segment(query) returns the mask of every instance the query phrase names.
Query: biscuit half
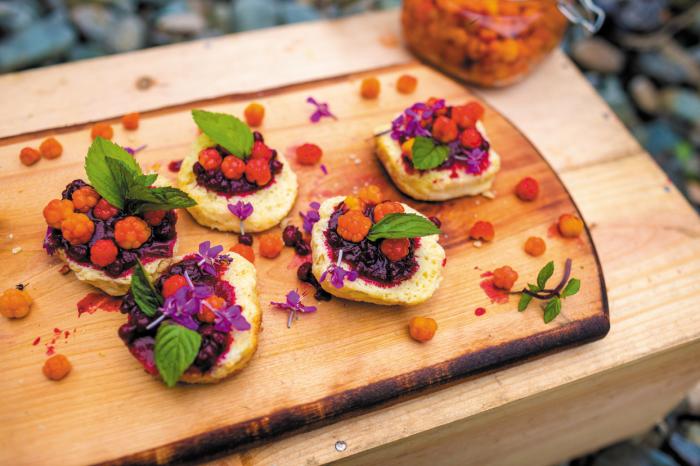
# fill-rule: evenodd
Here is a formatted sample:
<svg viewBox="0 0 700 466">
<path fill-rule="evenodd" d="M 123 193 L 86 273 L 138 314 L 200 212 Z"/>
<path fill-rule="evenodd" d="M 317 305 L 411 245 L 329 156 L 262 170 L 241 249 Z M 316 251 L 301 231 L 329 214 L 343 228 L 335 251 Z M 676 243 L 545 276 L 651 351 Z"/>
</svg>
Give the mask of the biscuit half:
<svg viewBox="0 0 700 466">
<path fill-rule="evenodd" d="M 450 170 L 431 170 L 408 173 L 403 165 L 401 145 L 388 134 L 385 127 L 376 131 L 380 136 L 375 137 L 377 158 L 381 161 L 389 175 L 399 190 L 416 200 L 441 201 L 469 195 L 478 195 L 490 189 L 501 164 L 500 158 L 496 151 L 491 147 L 489 151 L 490 166 L 480 175 L 473 175 L 459 171 L 459 176 L 452 179 Z M 487 139 L 486 131 L 481 122 L 477 122 L 476 127 L 483 137 Z"/>
<path fill-rule="evenodd" d="M 262 314 L 257 289 L 256 269 L 247 259 L 235 253 L 230 253 L 232 261 L 222 278 L 231 284 L 235 290 L 236 302 L 242 309 L 242 314 L 251 325 L 250 330 L 242 331 L 232 329 L 231 333 L 233 341 L 227 352 L 223 354 L 212 368 L 205 373 L 194 371 L 188 371 L 180 378 L 180 382 L 193 383 L 216 383 L 229 376 L 243 369 L 248 363 L 254 354 L 257 348 L 262 319 Z"/>
<path fill-rule="evenodd" d="M 439 235 L 433 235 L 420 238 L 420 245 L 414 252 L 419 269 L 408 279 L 392 287 L 383 287 L 369 280 L 359 277 L 354 281 L 345 281 L 343 288 L 335 288 L 328 279 L 321 283 L 322 288 L 334 296 L 346 299 L 383 305 L 416 305 L 424 302 L 430 298 L 438 288 L 442 279 L 442 270 L 444 265 L 445 251 L 438 242 Z M 320 219 L 313 227 L 311 240 L 312 250 L 312 272 L 318 280 L 323 272 L 333 263 L 324 234 L 328 227 L 329 220 L 336 206 L 344 200 L 343 196 L 328 199 L 322 203 L 319 211 Z M 402 204 L 406 213 L 422 214 L 406 204 Z M 349 265 L 344 263 L 344 268 L 349 269 Z"/>
<path fill-rule="evenodd" d="M 197 161 L 199 152 L 204 148 L 211 147 L 216 144 L 207 136 L 202 133 L 194 144 L 192 150 L 182 163 L 178 176 L 178 187 L 196 201 L 197 205 L 187 209 L 199 224 L 222 231 L 240 232 L 240 220 L 229 211 L 227 205 L 236 203 L 240 201 L 251 203 L 254 209 L 252 214 L 245 221 L 245 231 L 250 232 L 259 232 L 273 227 L 280 223 L 287 215 L 293 206 L 297 195 L 297 178 L 290 165 L 283 155 L 278 151 L 277 158 L 283 165 L 282 171 L 275 175 L 274 182 L 254 193 L 242 196 L 232 196 L 228 198 L 197 184 L 196 177 L 193 171 L 193 165 Z"/>
</svg>

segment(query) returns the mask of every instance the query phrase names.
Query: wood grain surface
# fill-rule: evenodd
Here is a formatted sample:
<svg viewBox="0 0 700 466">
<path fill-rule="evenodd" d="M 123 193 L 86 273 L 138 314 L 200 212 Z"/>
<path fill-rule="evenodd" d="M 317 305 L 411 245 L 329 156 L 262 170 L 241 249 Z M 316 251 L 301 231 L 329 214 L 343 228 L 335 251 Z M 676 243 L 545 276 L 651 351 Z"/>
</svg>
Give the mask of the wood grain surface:
<svg viewBox="0 0 700 466">
<path fill-rule="evenodd" d="M 244 373 L 214 387 L 180 387 L 170 391 L 146 375 L 124 348 L 115 331 L 125 318 L 116 312 L 78 316 L 75 304 L 90 288 L 58 273 L 61 264 L 45 256 L 40 243 L 45 227 L 40 213 L 43 205 L 73 179 L 83 176 L 82 159 L 90 143 L 88 127 L 75 127 L 59 136 L 66 152 L 62 158 L 25 168 L 14 157 L 22 146 L 39 144 L 32 136 L 6 139 L 1 150 L 0 175 L 3 187 L 1 232 L 23 246 L 22 252 L 0 251 L 2 285 L 26 281 L 36 301 L 32 314 L 22 321 L 0 323 L 7 375 L 0 384 L 10 409 L 0 413 L 0 432 L 10 448 L 2 448 L 3 460 L 26 464 L 59 461 L 66 464 L 105 461 L 134 462 L 185 459 L 237 447 L 393 399 L 424 388 L 562 346 L 598 338 L 609 330 L 602 277 L 589 236 L 567 241 L 552 232 L 552 224 L 560 214 L 577 210 L 559 179 L 526 138 L 501 115 L 489 108 L 484 119 L 493 147 L 503 156 L 503 167 L 494 187 L 495 200 L 479 197 L 440 203 L 410 203 L 426 214 L 437 215 L 444 223 L 442 242 L 448 253 L 444 284 L 430 302 L 415 308 L 383 308 L 337 300 L 320 304 L 317 314 L 304 316 L 287 330 L 286 315 L 265 305 L 298 285 L 294 274 L 298 263 L 289 250 L 273 261 L 257 258 L 261 297 L 265 309 L 264 330 L 257 355 Z M 324 147 L 328 176 L 315 167 L 294 167 L 300 176 L 300 196 L 291 219 L 311 201 L 346 193 L 366 183 L 380 184 L 387 198 L 400 199 L 372 154 L 371 132 L 414 101 L 437 95 L 455 104 L 473 98 L 462 86 L 419 64 L 399 70 L 378 71 L 385 90 L 377 102 L 362 101 L 356 92 L 361 75 L 313 83 L 256 96 L 269 111 L 262 129 L 270 145 L 288 153 L 296 145 L 310 140 Z M 508 263 L 520 272 L 519 287 L 534 279 L 540 267 L 550 259 L 557 263 L 556 281 L 567 256 L 574 259 L 574 275 L 582 280 L 582 292 L 566 301 L 562 315 L 550 325 L 543 324 L 541 310 L 534 304 L 524 313 L 517 313 L 515 297 L 507 304 L 492 304 L 479 285 L 482 273 Z M 138 132 L 124 132 L 115 124 L 117 142 L 127 146 L 149 145 L 137 158 L 145 167 L 153 166 L 168 178 L 167 162 L 184 157 L 196 133 L 188 111 L 194 104 L 146 114 Z M 72 333 L 56 343 L 57 351 L 69 356 L 76 369 L 65 381 L 55 384 L 44 380 L 40 370 L 54 327 Z M 197 227 L 185 213 L 179 226 L 182 251 L 190 251 L 204 238 L 232 246 L 235 237 Z M 412 315 L 430 315 L 438 321 L 439 331 L 434 340 L 423 346 L 407 338 L 406 323 Z M 469 227 L 477 218 L 494 222 L 497 240 L 478 249 L 465 238 Z M 542 196 L 534 203 L 519 202 L 511 192 L 518 179 L 534 174 L 541 182 Z M 307 95 L 329 102 L 340 121 L 309 125 Z M 416 74 L 421 85 L 414 96 L 401 96 L 392 87 L 401 72 Z M 240 114 L 249 97 L 223 98 L 205 103 L 208 109 Z M 538 260 L 525 255 L 521 246 L 531 234 L 546 238 L 548 253 Z M 473 313 L 478 305 L 488 310 L 481 318 Z"/>
</svg>

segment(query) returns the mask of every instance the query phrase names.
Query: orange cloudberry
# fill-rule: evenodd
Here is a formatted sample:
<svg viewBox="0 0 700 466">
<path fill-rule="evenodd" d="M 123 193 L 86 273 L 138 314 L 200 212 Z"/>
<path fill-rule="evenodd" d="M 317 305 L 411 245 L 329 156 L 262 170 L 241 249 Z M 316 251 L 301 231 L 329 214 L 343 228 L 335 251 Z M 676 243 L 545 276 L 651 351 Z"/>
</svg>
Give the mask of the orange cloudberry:
<svg viewBox="0 0 700 466">
<path fill-rule="evenodd" d="M 509 266 L 508 265 L 498 268 L 493 271 L 493 283 L 495 287 L 504 290 L 510 290 L 518 278 L 518 273 Z"/>
<path fill-rule="evenodd" d="M 337 231 L 339 235 L 347 241 L 356 242 L 362 241 L 367 235 L 372 225 L 371 220 L 362 213 L 364 212 L 357 210 L 351 210 L 338 217 L 338 222 Z"/>
<path fill-rule="evenodd" d="M 360 89 L 360 93 L 363 99 L 376 99 L 379 95 L 381 87 L 380 82 L 376 77 L 369 77 L 362 80 Z"/>
<path fill-rule="evenodd" d="M 56 354 L 47 359 L 44 364 L 42 370 L 43 374 L 49 379 L 55 381 L 63 380 L 70 372 L 73 367 L 67 357 L 61 354 Z"/>
<path fill-rule="evenodd" d="M 91 133 L 91 137 L 94 141 L 97 137 L 101 137 L 105 139 L 111 140 L 113 136 L 113 130 L 110 124 L 100 122 L 92 126 Z"/>
<path fill-rule="evenodd" d="M 62 236 L 73 245 L 78 245 L 87 243 L 93 235 L 95 226 L 88 216 L 82 213 L 72 213 L 71 215 L 67 216 L 61 225 Z"/>
<path fill-rule="evenodd" d="M 263 257 L 271 259 L 277 257 L 280 253 L 284 247 L 284 243 L 280 234 L 274 233 L 268 233 L 261 236 L 259 242 L 259 254 Z"/>
<path fill-rule="evenodd" d="M 33 301 L 32 299 L 26 290 L 20 290 L 16 288 L 11 288 L 4 291 L 0 297 L 0 314 L 7 318 L 14 319 L 25 317 L 29 312 Z"/>
<path fill-rule="evenodd" d="M 558 223 L 558 228 L 561 235 L 568 238 L 572 238 L 577 237 L 583 232 L 584 226 L 583 221 L 578 217 L 574 215 L 570 214 L 564 214 L 560 216 Z"/>
<path fill-rule="evenodd" d="M 429 317 L 416 316 L 410 319 L 408 327 L 410 336 L 415 340 L 421 342 L 427 342 L 433 338 L 437 330 L 437 324 L 435 320 Z"/>
<path fill-rule="evenodd" d="M 39 148 L 39 150 L 42 156 L 47 159 L 54 159 L 59 157 L 62 155 L 63 149 L 62 145 L 53 137 L 49 137 L 42 142 Z"/>
<path fill-rule="evenodd" d="M 19 157 L 22 164 L 26 166 L 32 165 L 39 161 L 41 157 L 40 152 L 35 149 L 29 147 L 25 147 L 21 149 Z"/>
<path fill-rule="evenodd" d="M 404 211 L 403 205 L 401 203 L 394 201 L 385 201 L 378 204 L 374 209 L 373 213 L 373 217 L 375 222 L 379 222 L 382 218 L 388 214 L 395 213 L 403 213 Z"/>
<path fill-rule="evenodd" d="M 546 248 L 546 243 L 542 238 L 538 237 L 529 237 L 526 241 L 524 247 L 525 252 L 530 255 L 535 257 L 540 256 L 545 252 Z"/>
<path fill-rule="evenodd" d="M 70 200 L 60 199 L 53 199 L 47 204 L 43 210 L 43 215 L 48 225 L 54 228 L 61 228 L 61 225 L 68 216 L 74 213 L 74 205 Z"/>
<path fill-rule="evenodd" d="M 127 130 L 134 130 L 138 129 L 140 121 L 140 114 L 137 112 L 134 112 L 123 115 L 121 119 L 122 126 Z"/>
<path fill-rule="evenodd" d="M 414 92 L 417 86 L 417 78 L 411 75 L 407 74 L 403 74 L 398 78 L 397 83 L 397 89 L 399 93 L 405 94 L 409 94 Z"/>
<path fill-rule="evenodd" d="M 139 217 L 133 216 L 128 216 L 116 222 L 115 226 L 114 235 L 115 240 L 119 246 L 125 249 L 134 249 L 138 248 L 150 238 L 151 230 L 147 223 Z"/>
<path fill-rule="evenodd" d="M 263 121 L 265 114 L 265 107 L 259 103 L 255 102 L 251 102 L 244 110 L 244 116 L 247 124 L 252 127 L 257 127 L 261 125 Z"/>
<path fill-rule="evenodd" d="M 91 208 L 95 207 L 100 199 L 99 195 L 94 188 L 87 186 L 83 186 L 72 193 L 72 201 L 76 210 L 83 213 L 87 213 Z"/>
</svg>

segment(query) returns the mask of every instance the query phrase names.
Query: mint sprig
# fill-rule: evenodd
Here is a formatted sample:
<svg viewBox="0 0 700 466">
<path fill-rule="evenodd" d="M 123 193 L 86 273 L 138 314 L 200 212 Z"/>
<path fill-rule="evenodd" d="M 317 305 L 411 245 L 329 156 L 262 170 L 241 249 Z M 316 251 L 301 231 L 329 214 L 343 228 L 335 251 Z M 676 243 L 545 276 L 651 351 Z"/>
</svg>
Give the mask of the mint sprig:
<svg viewBox="0 0 700 466">
<path fill-rule="evenodd" d="M 566 258 L 564 273 L 558 285 L 553 289 L 546 289 L 546 282 L 551 278 L 554 272 L 554 263 L 550 260 L 539 272 L 537 278 L 537 284 L 528 284 L 526 289 L 522 289 L 517 311 L 521 312 L 525 310 L 533 299 L 545 301 L 543 318 L 545 323 L 549 323 L 553 320 L 560 314 L 562 306 L 562 300 L 577 293 L 580 289 L 580 280 L 573 278 L 569 279 L 571 272 L 572 259 Z"/>
<path fill-rule="evenodd" d="M 154 357 L 156 365 L 161 376 L 168 387 L 173 387 L 191 364 L 193 363 L 199 351 L 202 339 L 200 334 L 183 326 L 169 322 L 165 322 L 159 326 L 156 336 L 154 351 Z"/>
<path fill-rule="evenodd" d="M 98 136 L 90 147 L 85 162 L 85 169 L 90 183 L 99 194 L 115 207 L 126 210 L 133 215 L 153 210 L 168 210 L 193 206 L 197 203 L 185 193 L 178 189 L 170 187 L 150 187 L 159 175 L 155 174 L 144 175 L 141 169 L 132 156 L 119 146 Z"/>
<path fill-rule="evenodd" d="M 155 289 L 147 272 L 139 260 L 138 260 L 131 277 L 131 292 L 138 307 L 141 311 L 149 317 L 154 317 L 158 309 L 163 303 L 163 298 Z"/>
<path fill-rule="evenodd" d="M 436 145 L 432 138 L 419 136 L 415 138 L 411 151 L 412 155 L 412 163 L 415 169 L 426 170 L 438 167 L 449 157 L 449 148 L 444 145 Z"/>
<path fill-rule="evenodd" d="M 385 216 L 378 222 L 371 227 L 367 237 L 371 241 L 382 239 L 413 238 L 432 235 L 441 233 L 441 230 L 432 222 L 423 216 L 413 213 L 393 213 Z"/>
<path fill-rule="evenodd" d="M 253 133 L 247 125 L 237 118 L 228 114 L 211 112 L 194 109 L 192 113 L 193 118 L 198 127 L 215 142 L 223 147 L 233 155 L 244 160 L 251 154 L 252 148 L 254 141 Z"/>
</svg>

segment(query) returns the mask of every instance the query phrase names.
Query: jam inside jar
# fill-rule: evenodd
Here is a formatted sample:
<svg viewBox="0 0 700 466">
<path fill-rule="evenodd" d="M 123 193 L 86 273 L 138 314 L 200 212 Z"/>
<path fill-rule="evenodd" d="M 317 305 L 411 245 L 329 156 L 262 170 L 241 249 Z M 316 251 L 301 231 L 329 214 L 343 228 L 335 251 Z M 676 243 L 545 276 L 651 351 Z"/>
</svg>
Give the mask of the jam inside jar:
<svg viewBox="0 0 700 466">
<path fill-rule="evenodd" d="M 466 81 L 484 86 L 504 86 L 517 81 L 528 74 L 561 40 L 568 24 L 567 18 L 559 11 L 557 0 L 403 0 L 402 21 L 404 36 L 409 47 L 416 55 L 448 73 Z"/>
</svg>

